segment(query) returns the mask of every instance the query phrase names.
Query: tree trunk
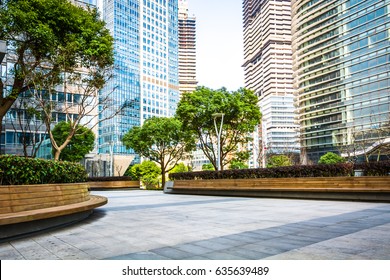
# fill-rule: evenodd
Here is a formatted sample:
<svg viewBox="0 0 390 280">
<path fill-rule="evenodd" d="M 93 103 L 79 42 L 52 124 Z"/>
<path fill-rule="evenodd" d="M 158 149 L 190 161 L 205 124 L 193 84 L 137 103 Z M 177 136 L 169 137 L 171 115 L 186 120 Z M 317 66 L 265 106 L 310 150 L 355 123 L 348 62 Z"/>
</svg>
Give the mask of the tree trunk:
<svg viewBox="0 0 390 280">
<path fill-rule="evenodd" d="M 54 155 L 54 159 L 55 161 L 59 161 L 60 156 L 61 152 L 61 150 L 57 149 L 56 148 Z"/>
<path fill-rule="evenodd" d="M 166 173 L 165 170 L 166 169 L 162 170 L 162 186 L 163 190 L 165 186 L 165 181 L 166 181 L 165 177 Z"/>
</svg>

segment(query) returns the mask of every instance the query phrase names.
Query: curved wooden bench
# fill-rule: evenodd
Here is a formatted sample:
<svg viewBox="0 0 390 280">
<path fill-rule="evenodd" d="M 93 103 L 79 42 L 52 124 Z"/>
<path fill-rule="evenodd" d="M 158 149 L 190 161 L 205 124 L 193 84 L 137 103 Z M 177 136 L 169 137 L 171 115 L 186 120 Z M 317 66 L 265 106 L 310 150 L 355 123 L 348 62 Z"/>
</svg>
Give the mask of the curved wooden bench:
<svg viewBox="0 0 390 280">
<path fill-rule="evenodd" d="M 167 183 L 164 191 L 167 193 L 176 193 L 222 195 L 237 195 L 248 196 L 271 197 L 311 198 L 328 199 L 368 200 L 383 201 L 390 201 L 390 176 L 376 177 L 368 177 L 346 177 L 292 178 L 269 178 L 247 179 L 227 179 L 205 180 L 177 180 Z"/>
<path fill-rule="evenodd" d="M 0 234 L 0 238 L 9 237 L 10 233 L 4 233 L 7 231 L 16 233 L 21 232 L 26 233 L 27 229 L 22 229 L 24 225 L 29 224 L 31 228 L 39 230 L 46 228 L 50 228 L 51 223 L 46 221 L 54 221 L 52 224 L 56 226 L 85 218 L 91 213 L 93 209 L 103 205 L 107 203 L 107 198 L 89 194 L 89 185 L 85 183 L 79 183 L 77 184 L 48 184 L 36 185 L 0 186 L 0 231 L 4 231 Z M 37 224 L 31 227 L 30 223 L 39 221 L 41 225 L 37 226 Z M 21 230 L 16 230 L 16 224 L 20 224 Z M 11 231 L 9 227 L 5 230 L 6 226 L 12 226 Z"/>
</svg>

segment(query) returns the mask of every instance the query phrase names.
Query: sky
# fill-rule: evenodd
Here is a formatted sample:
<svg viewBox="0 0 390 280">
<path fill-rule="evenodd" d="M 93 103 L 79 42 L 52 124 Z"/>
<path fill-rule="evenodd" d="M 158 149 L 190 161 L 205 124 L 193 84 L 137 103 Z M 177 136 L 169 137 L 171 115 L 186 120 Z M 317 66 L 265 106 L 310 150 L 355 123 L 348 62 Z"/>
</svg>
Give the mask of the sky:
<svg viewBox="0 0 390 280">
<path fill-rule="evenodd" d="M 215 89 L 225 87 L 229 90 L 236 90 L 244 86 L 244 72 L 241 66 L 243 63 L 243 35 L 242 12 L 242 0 L 188 0 L 189 14 L 196 16 L 196 28 L 197 35 L 196 39 L 197 55 L 197 78 L 199 86 L 206 86 Z"/>
</svg>

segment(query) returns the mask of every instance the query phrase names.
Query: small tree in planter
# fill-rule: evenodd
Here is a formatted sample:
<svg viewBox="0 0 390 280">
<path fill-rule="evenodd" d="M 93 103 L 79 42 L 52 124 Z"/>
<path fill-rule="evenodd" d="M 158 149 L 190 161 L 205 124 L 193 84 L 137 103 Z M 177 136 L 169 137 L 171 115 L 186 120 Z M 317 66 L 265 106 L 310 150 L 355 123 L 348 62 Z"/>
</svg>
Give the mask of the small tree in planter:
<svg viewBox="0 0 390 280">
<path fill-rule="evenodd" d="M 128 175 L 134 180 L 140 180 L 144 186 L 148 189 L 150 188 L 154 188 L 158 187 L 159 183 L 159 175 L 161 174 L 161 170 L 157 165 L 157 164 L 151 161 L 144 161 L 140 164 L 136 164 L 132 166 L 129 170 Z"/>
<path fill-rule="evenodd" d="M 336 154 L 331 152 L 327 152 L 326 154 L 320 157 L 319 164 L 331 164 L 344 163 L 345 161 L 345 159 L 339 155 Z"/>
</svg>

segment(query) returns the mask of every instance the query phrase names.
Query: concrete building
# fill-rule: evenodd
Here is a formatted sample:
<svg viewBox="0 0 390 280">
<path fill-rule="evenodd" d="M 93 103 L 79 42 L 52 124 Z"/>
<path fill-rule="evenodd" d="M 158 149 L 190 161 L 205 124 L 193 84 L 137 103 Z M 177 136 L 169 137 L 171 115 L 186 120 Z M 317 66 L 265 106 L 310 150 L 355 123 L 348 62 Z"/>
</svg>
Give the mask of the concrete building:
<svg viewBox="0 0 390 280">
<path fill-rule="evenodd" d="M 258 150 L 260 154 L 256 155 L 260 165 L 264 166 L 268 155 L 275 154 L 299 153 L 298 134 L 298 124 L 294 123 L 293 87 L 292 53 L 291 44 L 291 1 L 251 0 L 243 0 L 244 42 L 244 69 L 245 87 L 254 91 L 259 98 L 259 104 L 262 114 L 262 124 L 259 128 L 258 139 L 255 139 L 254 150 Z"/>
<path fill-rule="evenodd" d="M 389 124 L 390 104 L 390 33 L 390 0 L 367 0 L 359 1 L 355 0 L 341 1 L 307 1 L 293 0 L 292 5 L 292 16 L 293 36 L 292 40 L 293 52 L 295 103 L 299 111 L 298 119 L 301 126 L 301 142 L 304 161 L 309 162 L 317 162 L 320 156 L 330 151 L 354 157 L 355 151 L 364 151 L 374 143 L 378 145 L 388 137 L 390 132 Z"/>
<path fill-rule="evenodd" d="M 179 28 L 178 32 L 179 36 L 179 89 L 181 94 L 185 92 L 191 92 L 195 90 L 197 86 L 196 73 L 196 19 L 194 15 L 189 15 L 188 8 L 188 0 L 179 0 Z"/>
</svg>

